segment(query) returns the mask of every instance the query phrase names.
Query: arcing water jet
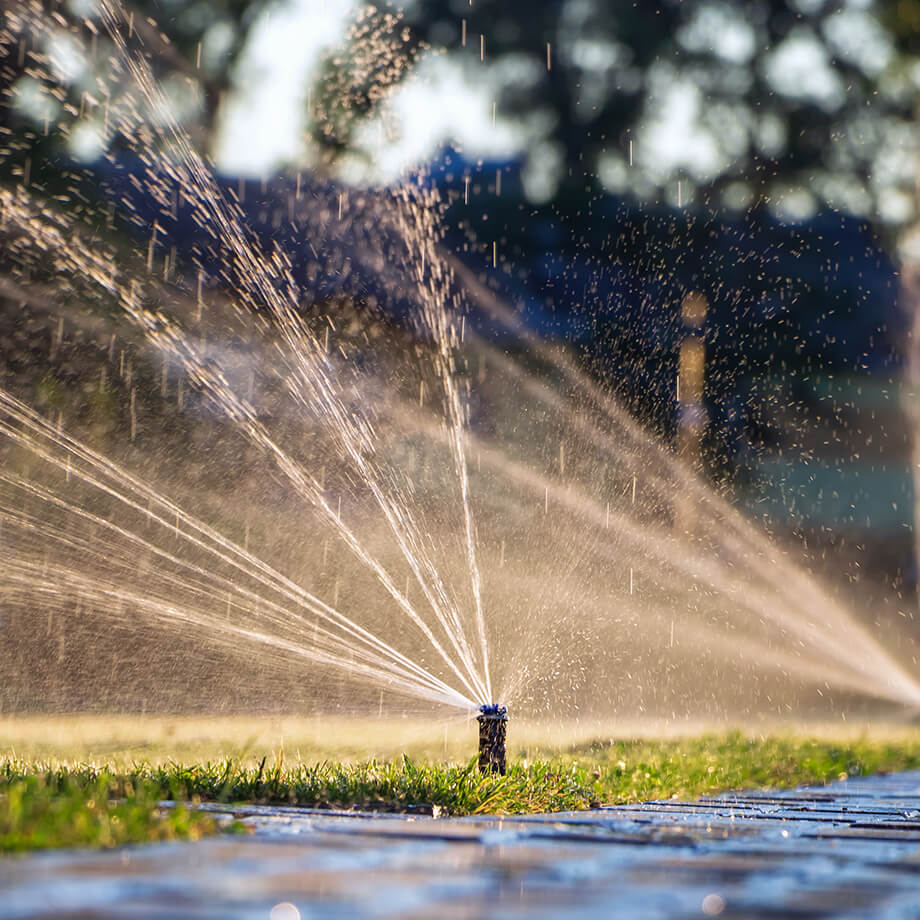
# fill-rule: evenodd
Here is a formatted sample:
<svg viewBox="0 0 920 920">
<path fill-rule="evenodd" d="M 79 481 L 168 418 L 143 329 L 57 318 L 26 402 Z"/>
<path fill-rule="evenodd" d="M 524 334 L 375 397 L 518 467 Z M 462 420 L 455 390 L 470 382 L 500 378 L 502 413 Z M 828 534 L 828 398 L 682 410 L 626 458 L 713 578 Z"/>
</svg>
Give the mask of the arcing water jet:
<svg viewBox="0 0 920 920">
<path fill-rule="evenodd" d="M 290 217 L 289 253 L 272 234 L 270 249 L 257 231 L 269 218 L 255 220 L 219 181 L 174 117 L 131 18 L 114 0 L 100 0 L 112 74 L 106 98 L 127 100 L 106 107 L 106 126 L 145 168 L 105 189 L 106 206 L 140 216 L 137 252 L 91 244 L 97 233 L 80 197 L 51 199 L 27 180 L 0 190 L 6 260 L 13 261 L 14 294 L 2 297 L 11 311 L 46 272 L 125 320 L 130 332 L 99 336 L 98 361 L 77 390 L 96 393 L 104 426 L 88 431 L 98 450 L 67 434 L 63 409 L 55 421 L 30 408 L 32 383 L 23 381 L 26 403 L 0 389 L 0 516 L 5 564 L 0 571 L 5 613 L 15 596 L 24 647 L 31 647 L 36 596 L 48 613 L 47 637 L 74 632 L 51 626 L 103 617 L 144 630 L 160 623 L 241 657 L 255 643 L 280 679 L 328 696 L 327 671 L 341 674 L 340 703 L 383 714 L 384 691 L 467 711 L 484 700 L 504 699 L 522 713 L 578 712 L 598 717 L 651 706 L 666 717 L 742 714 L 787 711 L 819 694 L 828 712 L 841 711 L 829 691 L 916 704 L 920 689 L 873 633 L 623 409 L 578 363 L 556 349 L 461 263 L 445 256 L 437 195 L 418 185 L 352 195 L 316 180 L 317 195 L 302 196 L 299 176 L 266 211 Z M 244 463 L 247 491 L 226 489 L 226 465 L 236 454 L 210 450 L 201 470 L 186 457 L 185 440 L 157 437 L 156 420 L 176 417 L 202 443 L 244 442 L 256 459 Z M 53 47 L 59 27 L 38 0 L 22 0 L 0 43 L 14 57 L 34 35 Z M 480 708 L 480 770 L 504 773 L 507 709 L 493 702 Z M 159 385 L 136 384 L 129 345 L 137 337 L 157 356 Z M 366 290 L 411 321 L 398 335 L 348 292 Z M 520 342 L 521 361 L 490 340 L 465 307 L 472 297 L 501 338 Z M 181 201 L 184 223 L 207 229 L 191 246 L 171 203 Z M 117 424 L 130 410 L 130 447 L 117 439 Z M 370 280 L 357 282 L 340 264 L 354 259 Z M 98 26 L 75 21 L 72 36 L 98 35 Z M 68 93 L 48 60 L 47 85 Z M 329 291 L 346 291 L 348 322 Z M 171 454 L 171 473 L 148 459 Z M 52 344 L 58 361 L 65 316 Z M 700 396 L 684 379 L 683 398 Z M 308 239 L 313 258 L 296 256 Z M 723 692 L 740 683 L 750 695 Z"/>
</svg>

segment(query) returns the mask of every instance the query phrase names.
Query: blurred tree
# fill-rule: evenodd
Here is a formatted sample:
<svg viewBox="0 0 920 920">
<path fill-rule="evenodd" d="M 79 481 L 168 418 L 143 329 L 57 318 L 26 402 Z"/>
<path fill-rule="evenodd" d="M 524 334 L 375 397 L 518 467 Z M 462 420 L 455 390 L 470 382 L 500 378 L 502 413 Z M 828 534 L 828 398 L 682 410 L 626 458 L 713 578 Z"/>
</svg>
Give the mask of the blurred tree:
<svg viewBox="0 0 920 920">
<path fill-rule="evenodd" d="M 311 94 L 310 131 L 312 139 L 322 153 L 321 158 L 328 164 L 334 163 L 339 156 L 356 150 L 354 135 L 360 124 L 375 115 L 388 93 L 410 73 L 427 46 L 418 36 L 402 24 L 402 14 L 365 6 L 357 15 L 348 33 L 345 47 L 336 49 L 326 54 Z"/>
<path fill-rule="evenodd" d="M 498 116 L 518 127 L 529 172 L 544 177 L 542 191 L 530 183 L 529 194 L 580 199 L 605 191 L 638 199 L 744 210 L 766 206 L 793 216 L 806 216 L 821 203 L 897 225 L 910 221 L 916 210 L 912 188 L 916 150 L 914 121 L 920 51 L 920 0 L 869 0 L 843 3 L 824 0 L 757 0 L 741 5 L 718 0 L 542 0 L 417 0 L 401 15 L 382 0 L 374 0 L 376 13 L 356 8 L 354 25 L 344 46 L 330 49 L 311 95 L 310 134 L 330 163 L 362 146 L 356 127 L 376 114 L 388 91 L 406 79 L 426 48 L 447 50 L 446 66 L 457 68 L 476 85 L 488 84 L 495 96 Z M 134 27 L 151 52 L 150 63 L 181 105 L 184 121 L 204 149 L 212 149 L 224 95 L 248 77 L 240 68 L 253 27 L 272 10 L 285 7 L 279 0 L 126 0 Z M 30 58 L 9 44 L 0 69 L 5 124 L 21 119 L 30 79 Z M 51 4 L 62 29 L 105 57 L 104 29 L 91 34 L 82 16 L 94 3 Z M 44 7 L 41 0 L 0 0 L 4 17 Z M 78 107 L 85 85 L 73 80 L 70 102 Z"/>
<path fill-rule="evenodd" d="M 816 0 L 758 0 L 742 5 L 713 0 L 550 0 L 537 4 L 523 0 L 479 0 L 469 5 L 451 0 L 416 0 L 404 19 L 416 43 L 447 48 L 448 59 L 472 81 L 484 80 L 494 86 L 498 115 L 526 128 L 525 155 L 534 171 L 550 172 L 556 195 L 578 199 L 604 190 L 635 198 L 740 210 L 769 206 L 789 216 L 808 216 L 821 204 L 901 225 L 913 214 L 914 102 L 918 87 L 918 1 L 908 0 L 840 4 Z M 327 67 L 349 69 L 352 54 L 336 52 Z M 342 153 L 341 130 L 329 145 L 334 154 Z M 351 111 L 357 119 L 368 110 L 359 103 Z M 348 82 L 326 76 L 330 87 Z"/>
<path fill-rule="evenodd" d="M 151 61 L 158 68 L 185 76 L 200 87 L 204 102 L 202 120 L 209 134 L 213 134 L 222 95 L 232 88 L 234 75 L 252 27 L 272 4 L 272 0 L 119 0 L 120 5 L 133 16 L 134 25 L 152 52 Z"/>
<path fill-rule="evenodd" d="M 0 42 L 0 123 L 15 137 L 21 137 L 43 121 L 54 123 L 68 104 L 84 113 L 84 98 L 96 89 L 98 70 L 107 68 L 113 46 L 98 23 L 100 5 L 94 2 L 44 3 L 40 0 L 0 0 L 0 15 L 14 40 Z M 206 151 L 215 137 L 222 98 L 233 87 L 239 62 L 254 24 L 272 4 L 272 0 L 119 0 L 111 5 L 125 12 L 136 35 L 149 51 L 148 63 L 156 77 L 182 102 L 180 117 L 188 131 Z M 19 170 L 25 157 L 44 161 L 72 144 L 71 133 L 45 130 L 29 135 L 27 144 L 15 145 L 3 162 L 4 171 Z M 70 74 L 47 66 L 51 28 L 60 39 L 69 58 Z M 51 76 L 56 75 L 67 92 L 62 96 L 49 91 Z M 47 26 L 41 32 L 33 26 L 40 17 Z"/>
</svg>

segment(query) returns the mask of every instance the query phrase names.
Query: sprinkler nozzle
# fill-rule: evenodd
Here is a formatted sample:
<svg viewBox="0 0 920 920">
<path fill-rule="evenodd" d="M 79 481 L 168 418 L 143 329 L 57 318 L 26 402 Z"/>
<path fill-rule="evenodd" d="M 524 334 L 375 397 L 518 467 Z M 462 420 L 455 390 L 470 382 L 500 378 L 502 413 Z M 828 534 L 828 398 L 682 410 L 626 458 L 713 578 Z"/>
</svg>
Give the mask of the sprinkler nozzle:
<svg viewBox="0 0 920 920">
<path fill-rule="evenodd" d="M 507 709 L 504 705 L 496 704 L 480 705 L 480 714 L 476 717 L 479 724 L 479 755 L 478 766 L 481 773 L 497 773 L 503 776 L 506 772 L 506 741 Z"/>
</svg>

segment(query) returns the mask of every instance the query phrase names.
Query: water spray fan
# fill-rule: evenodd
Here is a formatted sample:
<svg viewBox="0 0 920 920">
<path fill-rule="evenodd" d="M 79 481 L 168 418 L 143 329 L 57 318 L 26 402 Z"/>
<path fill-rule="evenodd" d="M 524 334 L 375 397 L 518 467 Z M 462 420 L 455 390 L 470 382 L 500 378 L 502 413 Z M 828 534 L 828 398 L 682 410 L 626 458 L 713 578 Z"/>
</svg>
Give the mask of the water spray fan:
<svg viewBox="0 0 920 920">
<path fill-rule="evenodd" d="M 503 776 L 506 772 L 506 747 L 507 709 L 504 705 L 494 703 L 480 706 L 480 714 L 476 717 L 479 724 L 479 756 L 478 765 L 481 773 L 497 773 Z"/>
</svg>

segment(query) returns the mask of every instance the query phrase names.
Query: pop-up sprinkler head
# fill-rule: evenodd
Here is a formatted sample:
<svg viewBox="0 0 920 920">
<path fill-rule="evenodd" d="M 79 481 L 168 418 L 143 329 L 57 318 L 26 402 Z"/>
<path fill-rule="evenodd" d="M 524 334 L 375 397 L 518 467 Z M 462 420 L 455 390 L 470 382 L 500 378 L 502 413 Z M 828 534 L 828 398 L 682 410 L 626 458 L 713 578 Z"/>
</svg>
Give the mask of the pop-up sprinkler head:
<svg viewBox="0 0 920 920">
<path fill-rule="evenodd" d="M 506 742 L 507 708 L 501 704 L 480 705 L 480 713 L 477 718 L 479 725 L 479 756 L 478 765 L 481 773 L 497 773 L 502 775 L 506 774 Z"/>
</svg>

